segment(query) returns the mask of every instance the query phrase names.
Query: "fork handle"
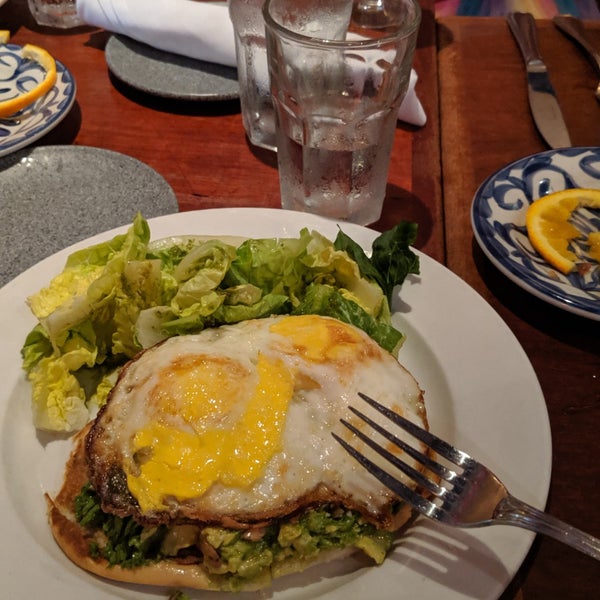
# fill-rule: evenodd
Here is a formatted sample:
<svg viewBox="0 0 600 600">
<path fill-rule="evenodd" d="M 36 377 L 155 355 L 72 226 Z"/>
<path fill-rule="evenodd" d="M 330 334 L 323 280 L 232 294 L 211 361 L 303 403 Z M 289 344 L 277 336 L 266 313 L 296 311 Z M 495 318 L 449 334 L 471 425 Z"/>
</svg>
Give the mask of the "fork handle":
<svg viewBox="0 0 600 600">
<path fill-rule="evenodd" d="M 593 44 L 582 24 L 580 20 L 574 17 L 567 15 L 558 15 L 553 18 L 553 23 L 566 34 L 574 40 L 587 52 L 599 75 L 600 75 L 600 52 Z"/>
<path fill-rule="evenodd" d="M 494 524 L 502 524 L 518 526 L 535 532 L 544 534 L 570 546 L 600 561 L 600 540 L 550 515 L 541 511 L 511 495 L 507 496 L 501 500 L 496 508 L 493 520 Z"/>
</svg>

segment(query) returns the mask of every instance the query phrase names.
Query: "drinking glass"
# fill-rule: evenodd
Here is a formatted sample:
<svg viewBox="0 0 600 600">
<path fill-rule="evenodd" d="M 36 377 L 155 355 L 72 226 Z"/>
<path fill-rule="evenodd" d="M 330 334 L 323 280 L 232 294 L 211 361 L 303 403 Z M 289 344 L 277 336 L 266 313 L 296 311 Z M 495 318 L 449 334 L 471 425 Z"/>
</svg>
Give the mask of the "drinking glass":
<svg viewBox="0 0 600 600">
<path fill-rule="evenodd" d="M 264 23 L 262 12 L 264 0 L 229 0 L 229 13 L 234 28 L 240 100 L 243 124 L 249 140 L 254 145 L 275 151 L 275 121 L 270 94 Z"/>
<path fill-rule="evenodd" d="M 408 86 L 421 13 L 417 0 L 374 0 L 342 3 L 355 9 L 338 17 L 345 9 L 340 2 L 325 0 L 266 0 L 263 10 L 265 24 L 272 99 L 276 115 L 276 136 L 282 207 L 366 225 L 378 220 L 381 215 L 398 112 Z M 339 24 L 345 20 L 343 30 L 331 38 L 322 24 L 329 19 Z"/>
<path fill-rule="evenodd" d="M 83 24 L 77 13 L 76 0 L 28 0 L 29 9 L 38 25 L 64 29 L 76 27 Z"/>
<path fill-rule="evenodd" d="M 241 110 L 244 127 L 249 140 L 254 145 L 276 151 L 275 117 L 270 88 L 263 11 L 264 0 L 229 0 L 229 13 L 234 28 Z M 314 24 L 317 28 L 314 33 L 335 38 L 345 32 L 344 24 L 349 21 L 352 5 L 352 0 L 324 0 L 326 5 L 335 7 L 335 11 L 329 10 L 330 17 Z M 294 3 L 301 10 L 301 3 Z M 320 10 L 321 15 L 326 14 Z"/>
</svg>

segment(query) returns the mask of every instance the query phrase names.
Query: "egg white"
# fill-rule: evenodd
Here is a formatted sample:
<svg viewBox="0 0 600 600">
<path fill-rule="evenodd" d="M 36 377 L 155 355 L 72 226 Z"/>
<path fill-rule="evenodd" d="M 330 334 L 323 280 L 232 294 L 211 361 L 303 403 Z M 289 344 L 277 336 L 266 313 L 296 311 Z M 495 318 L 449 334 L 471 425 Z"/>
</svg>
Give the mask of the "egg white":
<svg viewBox="0 0 600 600">
<path fill-rule="evenodd" d="M 205 331 L 198 334 L 171 338 L 145 351 L 125 368 L 99 420 L 103 432 L 95 440 L 95 449 L 103 448 L 103 457 L 93 457 L 99 463 L 116 464 L 130 475 L 136 471 L 139 455 L 134 440 L 137 433 L 158 420 L 179 431 L 192 431 L 196 425 L 204 430 L 233 427 L 243 413 L 250 394 L 240 392 L 235 399 L 225 398 L 216 403 L 216 407 L 226 407 L 193 426 L 176 411 L 165 416 L 155 402 L 148 402 L 170 366 L 186 357 L 209 356 L 233 366 L 231 376 L 239 381 L 223 382 L 222 390 L 238 389 L 251 391 L 257 384 L 256 365 L 260 354 L 273 361 L 282 361 L 294 380 L 293 391 L 288 402 L 283 426 L 276 444 L 277 449 L 251 482 L 244 485 L 226 485 L 218 480 L 200 495 L 189 494 L 165 498 L 165 507 L 175 504 L 182 513 L 190 517 L 217 515 L 245 520 L 280 514 L 315 496 L 341 498 L 375 516 L 395 499 L 393 494 L 354 460 L 332 437 L 334 431 L 364 452 L 364 445 L 340 424 L 341 418 L 360 424 L 347 407 L 356 406 L 376 420 L 391 426 L 358 398 L 358 392 L 363 392 L 421 425 L 427 425 L 422 391 L 412 375 L 361 330 L 325 317 L 283 317 L 248 321 Z M 320 356 L 319 335 L 330 325 L 345 328 L 358 340 L 336 358 Z M 277 326 L 285 319 L 286 331 L 294 331 L 295 319 L 309 330 L 302 335 L 306 348 L 300 348 L 296 337 L 277 332 Z M 315 325 L 315 349 L 310 328 Z"/>
</svg>

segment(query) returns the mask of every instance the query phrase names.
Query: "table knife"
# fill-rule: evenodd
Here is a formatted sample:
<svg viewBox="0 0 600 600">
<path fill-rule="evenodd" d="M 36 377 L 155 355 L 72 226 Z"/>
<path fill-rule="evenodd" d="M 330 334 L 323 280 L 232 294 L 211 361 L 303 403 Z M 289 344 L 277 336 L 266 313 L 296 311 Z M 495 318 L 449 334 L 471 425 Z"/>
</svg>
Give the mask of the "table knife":
<svg viewBox="0 0 600 600">
<path fill-rule="evenodd" d="M 546 68 L 538 48 L 535 20 L 530 13 L 512 12 L 507 15 L 508 24 L 517 42 L 526 66 L 529 102 L 531 111 L 538 130 L 547 143 L 552 148 L 560 148 L 572 146 L 566 125 Z"/>
</svg>

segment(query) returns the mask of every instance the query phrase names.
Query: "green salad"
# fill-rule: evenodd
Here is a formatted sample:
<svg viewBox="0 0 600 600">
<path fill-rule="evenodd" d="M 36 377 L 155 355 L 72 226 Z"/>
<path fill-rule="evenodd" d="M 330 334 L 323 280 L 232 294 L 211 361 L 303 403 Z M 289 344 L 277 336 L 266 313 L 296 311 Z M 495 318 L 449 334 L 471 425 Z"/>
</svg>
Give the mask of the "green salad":
<svg viewBox="0 0 600 600">
<path fill-rule="evenodd" d="M 122 366 L 140 351 L 168 337 L 198 332 L 206 328 L 279 314 L 316 314 L 334 317 L 363 329 L 386 350 L 396 354 L 404 338 L 391 324 L 390 303 L 393 289 L 410 273 L 419 273 L 419 258 L 409 249 L 416 237 L 416 224 L 403 222 L 376 238 L 370 255 L 340 230 L 334 242 L 314 231 L 302 230 L 297 238 L 240 240 L 240 245 L 195 235 L 151 242 L 149 224 L 138 214 L 127 232 L 110 240 L 75 252 L 68 257 L 64 268 L 47 286 L 26 300 L 38 322 L 28 335 L 21 350 L 23 365 L 32 386 L 34 425 L 40 429 L 69 432 L 79 430 L 105 402 Z"/>
</svg>

